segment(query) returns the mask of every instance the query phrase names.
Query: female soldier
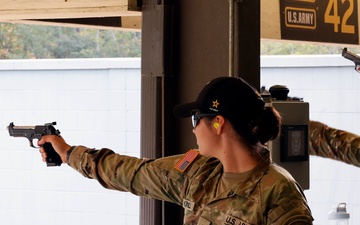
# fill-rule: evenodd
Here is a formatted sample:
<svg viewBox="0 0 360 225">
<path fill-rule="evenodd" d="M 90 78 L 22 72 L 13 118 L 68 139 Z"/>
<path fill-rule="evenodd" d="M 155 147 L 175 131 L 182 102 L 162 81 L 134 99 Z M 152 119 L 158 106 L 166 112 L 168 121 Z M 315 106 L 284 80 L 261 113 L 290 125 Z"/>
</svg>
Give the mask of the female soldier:
<svg viewBox="0 0 360 225">
<path fill-rule="evenodd" d="M 281 117 L 273 107 L 265 107 L 265 103 L 258 92 L 243 79 L 230 77 L 220 77 L 211 81 L 203 88 L 195 102 L 179 105 L 174 108 L 175 115 L 180 118 L 192 117 L 193 131 L 197 140 L 198 150 L 191 150 L 186 154 L 167 157 L 154 160 L 136 158 L 117 154 L 109 149 L 94 150 L 83 146 L 70 146 L 60 137 L 53 135 L 43 137 L 38 143 L 40 147 L 46 142 L 50 142 L 61 157 L 63 162 L 68 164 L 86 177 L 95 179 L 106 188 L 130 192 L 136 195 L 172 202 L 183 206 L 185 211 L 183 225 L 204 225 L 225 224 L 229 225 L 290 224 L 312 224 L 312 216 L 301 188 L 286 170 L 272 163 L 269 150 L 263 145 L 279 135 Z M 46 154 L 41 147 L 42 158 L 46 160 Z"/>
</svg>

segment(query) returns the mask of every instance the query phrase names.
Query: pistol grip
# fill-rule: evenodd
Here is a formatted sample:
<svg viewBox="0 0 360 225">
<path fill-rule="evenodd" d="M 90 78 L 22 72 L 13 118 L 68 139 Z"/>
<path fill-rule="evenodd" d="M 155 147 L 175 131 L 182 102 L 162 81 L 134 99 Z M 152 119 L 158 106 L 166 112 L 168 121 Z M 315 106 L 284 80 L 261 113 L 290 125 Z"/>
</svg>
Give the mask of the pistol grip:
<svg viewBox="0 0 360 225">
<path fill-rule="evenodd" d="M 43 146 L 44 149 L 47 154 L 46 162 L 48 167 L 53 166 L 61 166 L 62 162 L 62 160 L 59 154 L 55 151 L 50 142 L 46 142 Z"/>
</svg>

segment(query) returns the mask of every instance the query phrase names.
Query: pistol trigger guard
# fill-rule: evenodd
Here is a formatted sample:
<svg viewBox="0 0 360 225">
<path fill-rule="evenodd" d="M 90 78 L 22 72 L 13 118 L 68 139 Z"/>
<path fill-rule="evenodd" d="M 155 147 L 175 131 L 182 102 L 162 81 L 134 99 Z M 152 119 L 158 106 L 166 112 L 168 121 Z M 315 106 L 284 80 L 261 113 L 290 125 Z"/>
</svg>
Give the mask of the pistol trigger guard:
<svg viewBox="0 0 360 225">
<path fill-rule="evenodd" d="M 33 142 L 34 141 L 29 139 L 29 143 L 31 147 L 35 148 L 39 148 L 38 147 L 34 146 Z"/>
</svg>

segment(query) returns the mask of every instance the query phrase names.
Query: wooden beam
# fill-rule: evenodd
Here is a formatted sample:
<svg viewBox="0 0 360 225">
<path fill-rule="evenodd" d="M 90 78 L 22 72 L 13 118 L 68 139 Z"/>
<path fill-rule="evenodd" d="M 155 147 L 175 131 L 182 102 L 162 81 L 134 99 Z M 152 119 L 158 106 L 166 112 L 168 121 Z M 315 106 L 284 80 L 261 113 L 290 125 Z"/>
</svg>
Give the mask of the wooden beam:
<svg viewBox="0 0 360 225">
<path fill-rule="evenodd" d="M 96 17 L 132 16 L 140 16 L 142 12 L 133 11 L 129 11 L 128 0 L 104 0 L 100 1 L 96 0 L 41 0 L 34 1 L 22 0 L 14 0 L 10 1 L 0 0 L 0 20 L 43 19 L 75 18 Z"/>
<path fill-rule="evenodd" d="M 8 23 L 12 23 L 33 25 L 56 26 L 68 27 L 81 28 L 98 29 L 111 30 L 124 30 L 129 31 L 140 32 L 142 27 L 142 16 L 131 16 L 129 17 L 113 17 L 91 18 L 83 18 L 61 19 L 54 19 L 32 20 L 0 20 L 0 22 Z"/>
<path fill-rule="evenodd" d="M 120 16 L 124 18 L 126 17 L 123 22 L 123 28 L 132 28 L 141 30 L 141 12 L 137 11 L 128 11 L 133 9 L 141 10 L 137 0 L 104 0 L 100 1 L 94 0 L 79 0 L 75 1 L 69 0 L 40 0 L 36 1 L 20 0 L 6 1 L 0 0 L 0 21 L 3 21 L 28 24 L 42 22 L 38 20 L 60 19 L 87 18 L 93 18 L 98 17 L 100 21 L 104 17 L 116 17 Z M 280 29 L 279 0 L 261 0 L 261 37 L 269 39 L 280 39 Z M 51 25 L 50 21 L 44 21 L 46 25 Z M 72 21 L 70 24 L 62 23 L 62 25 L 72 26 Z M 26 20 L 36 20 L 34 22 Z M 78 24 L 81 26 L 84 24 Z"/>
</svg>

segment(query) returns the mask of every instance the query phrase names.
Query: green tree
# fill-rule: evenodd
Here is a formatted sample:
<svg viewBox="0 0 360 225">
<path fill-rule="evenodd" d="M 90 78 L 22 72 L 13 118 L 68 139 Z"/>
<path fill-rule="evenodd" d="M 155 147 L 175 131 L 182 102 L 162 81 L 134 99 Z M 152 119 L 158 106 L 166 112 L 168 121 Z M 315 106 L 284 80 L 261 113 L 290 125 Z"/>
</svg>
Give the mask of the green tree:
<svg viewBox="0 0 360 225">
<path fill-rule="evenodd" d="M 48 58 L 84 58 L 107 57 L 141 57 L 141 33 L 137 32 L 110 30 L 102 30 L 64 27 L 32 25 L 0 23 L 0 58 L 5 59 Z"/>
<path fill-rule="evenodd" d="M 261 55 L 303 55 L 326 54 L 341 54 L 342 50 L 345 46 L 343 47 L 339 45 L 331 45 L 324 43 L 317 43 L 299 42 L 281 41 L 277 41 L 261 40 Z M 356 53 L 360 53 L 360 47 L 352 46 L 348 49 Z"/>
<path fill-rule="evenodd" d="M 6 59 L 10 58 L 10 56 L 12 53 L 17 51 L 18 47 L 16 44 L 17 40 L 17 36 L 15 34 L 15 28 L 9 24 L 6 24 L 0 23 L 0 58 Z"/>
<path fill-rule="evenodd" d="M 141 57 L 141 32 L 136 32 L 113 30 L 105 30 L 52 26 L 30 25 L 5 23 L 0 23 L 0 59 L 55 58 L 94 58 L 117 57 Z M 341 54 L 342 48 L 340 45 L 332 45 L 316 43 L 298 42 L 261 40 L 261 55 L 294 55 L 317 54 Z M 360 47 L 350 46 L 349 50 L 356 53 L 360 53 Z"/>
</svg>

